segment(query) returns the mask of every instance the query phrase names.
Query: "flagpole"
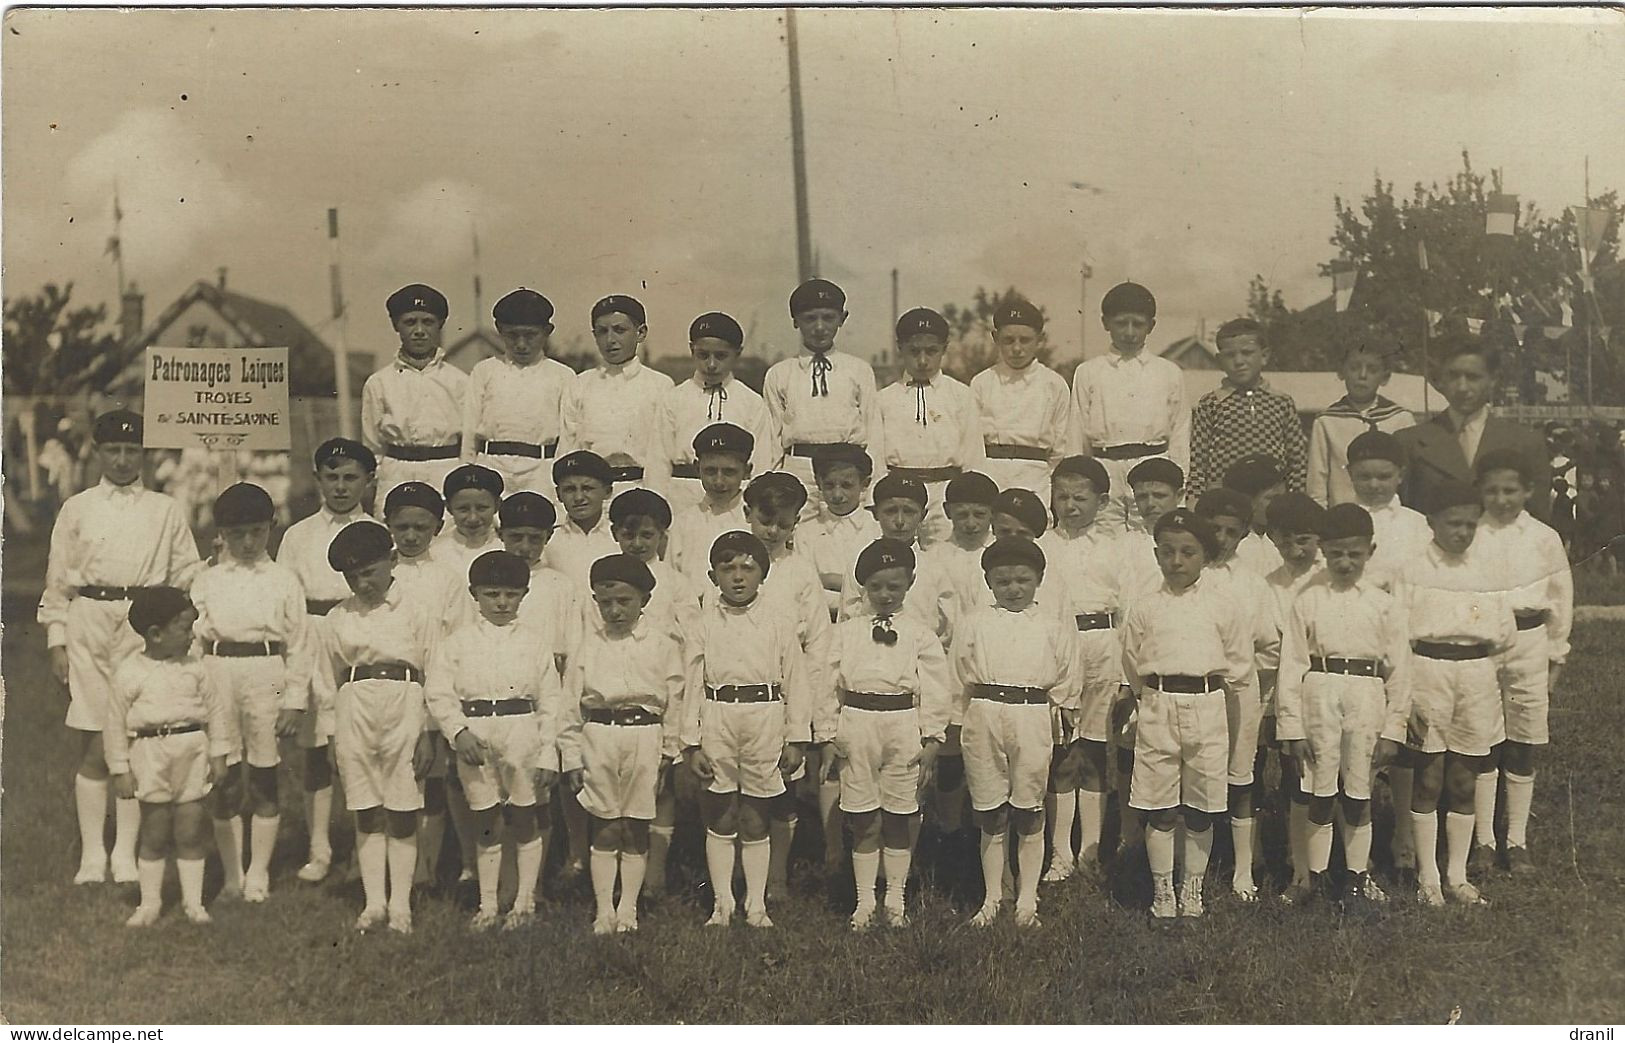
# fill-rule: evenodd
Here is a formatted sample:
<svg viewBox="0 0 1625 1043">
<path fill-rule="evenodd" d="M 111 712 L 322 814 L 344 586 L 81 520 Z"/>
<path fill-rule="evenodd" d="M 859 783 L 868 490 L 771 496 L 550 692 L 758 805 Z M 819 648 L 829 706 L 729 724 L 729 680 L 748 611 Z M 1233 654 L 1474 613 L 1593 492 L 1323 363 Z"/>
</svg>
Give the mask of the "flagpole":
<svg viewBox="0 0 1625 1043">
<path fill-rule="evenodd" d="M 341 286 L 339 261 L 338 212 L 336 208 L 328 208 L 328 231 L 330 262 L 330 283 L 334 329 L 335 388 L 337 400 L 338 428 L 342 437 L 353 437 L 354 430 L 348 363 L 349 358 L 345 332 L 345 306 Z"/>
<path fill-rule="evenodd" d="M 1422 324 L 1421 365 L 1424 382 L 1422 391 L 1424 412 L 1431 415 L 1430 386 L 1431 369 L 1430 364 L 1430 356 L 1431 316 L 1427 307 L 1427 295 L 1425 291 L 1426 275 L 1430 270 L 1426 251 L 1425 238 L 1418 237 L 1419 286 L 1418 291 L 1421 306 Z"/>
</svg>

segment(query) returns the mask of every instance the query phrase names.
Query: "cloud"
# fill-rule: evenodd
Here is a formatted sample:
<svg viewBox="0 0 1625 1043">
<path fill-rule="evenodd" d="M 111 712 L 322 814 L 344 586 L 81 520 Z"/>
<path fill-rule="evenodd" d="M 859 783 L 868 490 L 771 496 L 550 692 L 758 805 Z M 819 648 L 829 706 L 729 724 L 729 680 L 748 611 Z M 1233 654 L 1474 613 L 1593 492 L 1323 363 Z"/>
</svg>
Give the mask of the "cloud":
<svg viewBox="0 0 1625 1043">
<path fill-rule="evenodd" d="M 202 136 L 193 130 L 179 114 L 161 109 L 136 109 L 124 115 L 111 129 L 92 140 L 69 161 L 64 182 L 70 206 L 104 214 L 116 188 L 123 215 L 122 246 L 126 263 L 150 278 L 168 276 L 190 264 L 206 239 L 228 233 L 248 205 L 247 195 L 228 171 L 206 153 Z"/>
<path fill-rule="evenodd" d="M 443 178 L 424 183 L 387 209 L 384 226 L 367 254 L 370 262 L 382 268 L 397 268 L 406 263 L 418 270 L 467 267 L 471 246 L 471 237 L 475 222 L 491 236 L 497 235 L 507 216 L 504 208 L 487 199 L 481 190 L 469 184 Z"/>
</svg>

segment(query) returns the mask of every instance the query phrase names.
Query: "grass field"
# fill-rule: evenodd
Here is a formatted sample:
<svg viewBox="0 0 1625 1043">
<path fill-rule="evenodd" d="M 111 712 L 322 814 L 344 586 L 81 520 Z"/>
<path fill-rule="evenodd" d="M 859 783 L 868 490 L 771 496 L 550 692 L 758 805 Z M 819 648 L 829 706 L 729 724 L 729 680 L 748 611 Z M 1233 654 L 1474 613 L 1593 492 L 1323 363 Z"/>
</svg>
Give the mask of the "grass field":
<svg viewBox="0 0 1625 1043">
<path fill-rule="evenodd" d="M 269 904 L 216 906 L 213 927 L 188 926 L 171 904 L 161 925 L 139 933 L 120 926 L 135 900 L 132 888 L 73 888 L 76 841 L 62 697 L 49 686 L 30 604 L 7 599 L 4 638 L 5 709 L 0 848 L 1 1018 L 10 1023 L 361 1022 L 537 1023 L 736 1022 L 1444 1022 L 1458 1005 L 1464 1022 L 1617 1022 L 1625 1020 L 1625 720 L 1617 671 L 1625 662 L 1617 627 L 1582 625 L 1553 717 L 1555 753 L 1538 783 L 1531 843 L 1545 872 L 1531 882 L 1490 881 L 1491 909 L 1427 911 L 1406 903 L 1377 925 L 1342 925 L 1329 910 L 1293 911 L 1272 900 L 1250 909 L 1219 899 L 1201 922 L 1171 931 L 1153 928 L 1139 903 L 1126 908 L 1079 881 L 1044 891 L 1041 932 L 1019 932 L 1007 921 L 986 934 L 964 925 L 980 893 L 972 857 L 962 858 L 954 888 L 921 887 L 911 929 L 854 937 L 845 927 L 848 882 L 820 880 L 812 864 L 797 864 L 792 896 L 774 906 L 775 931 L 707 930 L 696 839 L 680 834 L 672 866 L 675 896 L 644 913 L 640 934 L 601 940 L 590 935 L 591 902 L 582 887 L 551 885 L 538 927 L 515 935 L 470 935 L 465 910 L 448 898 L 420 899 L 414 936 L 356 935 L 349 926 L 361 904 L 353 886 L 300 886 L 291 877 L 303 854 L 297 811 L 289 812 Z"/>
</svg>

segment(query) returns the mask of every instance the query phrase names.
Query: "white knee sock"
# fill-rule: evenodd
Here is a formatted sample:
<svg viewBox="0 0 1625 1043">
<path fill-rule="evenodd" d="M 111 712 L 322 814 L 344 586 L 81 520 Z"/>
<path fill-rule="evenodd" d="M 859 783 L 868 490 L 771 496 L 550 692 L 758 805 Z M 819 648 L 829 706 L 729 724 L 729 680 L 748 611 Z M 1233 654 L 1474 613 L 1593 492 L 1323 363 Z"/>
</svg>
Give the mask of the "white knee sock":
<svg viewBox="0 0 1625 1043">
<path fill-rule="evenodd" d="M 747 910 L 765 910 L 766 899 L 765 894 L 771 859 L 771 841 L 765 838 L 761 840 L 740 842 L 740 859 L 744 872 L 746 892 L 745 906 Z"/>
<path fill-rule="evenodd" d="M 187 909 L 202 909 L 204 905 L 203 897 L 204 859 L 178 859 L 176 864 L 183 904 Z M 163 870 L 163 861 L 157 861 L 160 886 Z M 161 904 L 155 895 L 154 904 Z M 145 893 L 145 880 L 143 880 L 143 896 Z M 143 897 L 143 905 L 147 900 Z"/>
<path fill-rule="evenodd" d="M 1029 834 L 1019 834 L 1017 842 L 1018 889 L 1017 906 L 1024 908 L 1036 908 L 1038 897 L 1038 882 L 1043 869 L 1044 840 L 1042 831 L 1036 830 Z"/>
<path fill-rule="evenodd" d="M 853 850 L 852 861 L 856 886 L 857 903 L 859 908 L 873 907 L 876 902 L 876 884 L 881 856 L 880 850 L 867 851 Z"/>
<path fill-rule="evenodd" d="M 1410 815 L 1414 840 L 1419 884 L 1426 886 L 1439 887 L 1441 883 L 1437 860 L 1438 818 L 1437 812 L 1413 812 Z"/>
<path fill-rule="evenodd" d="M 1202 881 L 1205 877 L 1214 841 L 1214 830 L 1209 828 L 1199 831 L 1186 830 L 1184 841 L 1184 877 L 1188 880 Z"/>
<path fill-rule="evenodd" d="M 1231 817 L 1230 825 L 1235 855 L 1235 862 L 1233 870 L 1233 889 L 1239 892 L 1250 891 L 1255 887 L 1252 870 L 1253 837 L 1256 831 L 1256 817 Z"/>
<path fill-rule="evenodd" d="M 356 835 L 356 858 L 359 865 L 364 893 L 365 907 L 369 910 L 381 910 L 386 907 L 387 889 L 387 866 L 386 839 L 383 833 L 363 833 L 358 831 Z"/>
<path fill-rule="evenodd" d="M 498 891 L 502 853 L 501 845 L 497 844 L 477 846 L 476 859 L 480 912 L 496 913 L 499 907 Z"/>
<path fill-rule="evenodd" d="M 545 860 L 547 833 L 542 833 L 533 839 L 516 846 L 516 873 L 518 884 L 514 908 L 518 910 L 533 910 L 540 886 L 541 872 Z"/>
<path fill-rule="evenodd" d="M 770 820 L 769 834 L 770 844 L 770 859 L 769 878 L 779 882 L 787 880 L 789 856 L 798 819 L 793 816 L 787 819 L 774 818 Z"/>
<path fill-rule="evenodd" d="M 638 898 L 642 889 L 647 863 L 647 855 L 622 852 L 620 856 L 620 875 L 621 893 L 617 910 L 617 917 L 622 921 L 636 921 Z"/>
<path fill-rule="evenodd" d="M 1476 844 L 1495 848 L 1496 842 L 1494 827 L 1495 810 L 1499 773 L 1495 769 L 1475 775 L 1474 800 L 1475 827 L 1474 840 Z"/>
<path fill-rule="evenodd" d="M 736 835 L 723 836 L 707 830 L 705 842 L 705 850 L 708 872 L 715 896 L 715 904 L 731 910 L 734 906 L 733 881 Z"/>
<path fill-rule="evenodd" d="M 1174 831 L 1156 829 L 1148 825 L 1145 831 L 1145 843 L 1150 869 L 1153 875 L 1171 875 L 1174 871 L 1175 856 Z"/>
<path fill-rule="evenodd" d="M 1002 900 L 1003 880 L 1008 861 L 1005 832 L 990 833 L 984 830 L 980 835 L 980 850 L 985 889 L 984 906 L 995 906 Z"/>
<path fill-rule="evenodd" d="M 1080 789 L 1075 792 L 1080 833 L 1079 848 L 1079 860 L 1090 861 L 1099 859 L 1099 846 L 1108 798 L 1105 792 Z"/>
<path fill-rule="evenodd" d="M 1045 799 L 1051 810 L 1048 823 L 1054 862 L 1072 862 L 1075 858 L 1072 837 L 1073 824 L 1077 816 L 1078 801 L 1075 789 L 1063 792 L 1048 794 Z"/>
<path fill-rule="evenodd" d="M 1323 824 L 1311 821 L 1308 823 L 1307 848 L 1308 872 L 1313 873 L 1325 873 L 1329 867 L 1333 838 L 1333 826 L 1330 822 Z"/>
<path fill-rule="evenodd" d="M 1525 776 L 1507 773 L 1505 777 L 1507 822 L 1507 843 L 1509 847 L 1527 848 L 1527 828 L 1530 816 L 1534 779 L 1534 774 Z"/>
<path fill-rule="evenodd" d="M 1447 861 L 1445 879 L 1448 884 L 1456 885 L 1467 882 L 1467 858 L 1474 839 L 1475 814 L 1469 813 L 1447 812 L 1445 819 Z"/>
<path fill-rule="evenodd" d="M 906 886 L 911 863 L 912 853 L 908 848 L 885 848 L 882 854 L 882 859 L 885 865 L 887 881 L 885 899 L 886 907 L 896 913 L 902 912 L 905 906 Z"/>
<path fill-rule="evenodd" d="M 109 785 L 106 779 L 97 780 L 75 775 L 75 803 L 82 844 L 81 866 L 97 866 L 105 870 L 108 857 L 105 840 L 105 825 Z"/>
<path fill-rule="evenodd" d="M 1414 773 L 1412 768 L 1389 767 L 1388 778 L 1394 813 L 1394 828 L 1391 845 L 1393 853 L 1416 851 L 1417 846 L 1412 829 L 1412 808 Z"/>
<path fill-rule="evenodd" d="M 329 786 L 307 793 L 307 827 L 309 835 L 309 861 L 330 862 L 332 857 L 330 834 L 331 815 L 333 802 L 333 788 Z"/>
<path fill-rule="evenodd" d="M 602 851 L 593 846 L 589 853 L 589 870 L 596 903 L 596 914 L 598 919 L 608 919 L 614 915 L 614 888 L 619 865 L 619 853 L 614 851 Z"/>
<path fill-rule="evenodd" d="M 443 844 L 445 824 L 445 814 L 420 812 L 417 827 L 418 852 L 413 879 L 426 883 L 433 882 Z M 483 853 L 476 844 L 475 860 L 477 865 Z"/>
<path fill-rule="evenodd" d="M 250 861 L 247 873 L 248 878 L 261 885 L 268 885 L 270 866 L 280 822 L 279 816 L 264 817 L 254 816 L 250 819 Z"/>
<path fill-rule="evenodd" d="M 139 859 L 138 864 L 138 878 L 140 889 L 140 904 L 142 908 L 156 910 L 161 908 L 162 904 L 161 894 L 166 865 L 165 859 Z M 201 906 L 201 880 L 200 878 L 197 904 Z M 187 899 L 183 893 L 183 901 Z"/>
<path fill-rule="evenodd" d="M 216 844 L 223 871 L 223 886 L 225 890 L 240 891 L 243 883 L 243 826 L 241 816 L 234 815 L 228 819 L 213 819 Z"/>
<path fill-rule="evenodd" d="M 115 868 L 133 866 L 137 860 L 137 842 L 139 834 L 140 818 L 139 802 L 134 799 L 116 799 L 115 804 L 115 841 L 112 853 L 112 861 Z"/>
<path fill-rule="evenodd" d="M 388 905 L 392 916 L 410 916 L 411 906 L 412 879 L 417 859 L 417 845 L 415 835 L 403 837 L 388 836 L 386 847 L 389 883 L 388 894 Z"/>
<path fill-rule="evenodd" d="M 1372 843 L 1372 825 L 1369 818 L 1363 825 L 1347 825 L 1344 837 L 1346 867 L 1352 872 L 1366 872 L 1369 866 Z"/>
<path fill-rule="evenodd" d="M 1288 820 L 1288 835 L 1294 883 L 1307 884 L 1309 869 L 1308 836 L 1309 832 L 1308 804 L 1294 801 L 1290 805 Z"/>
</svg>

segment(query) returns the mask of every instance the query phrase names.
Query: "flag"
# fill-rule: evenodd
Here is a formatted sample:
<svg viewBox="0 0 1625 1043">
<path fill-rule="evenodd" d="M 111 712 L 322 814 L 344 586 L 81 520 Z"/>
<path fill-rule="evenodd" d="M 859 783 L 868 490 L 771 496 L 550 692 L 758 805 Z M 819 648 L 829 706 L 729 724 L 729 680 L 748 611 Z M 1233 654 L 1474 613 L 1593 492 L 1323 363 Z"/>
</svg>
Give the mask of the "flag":
<svg viewBox="0 0 1625 1043">
<path fill-rule="evenodd" d="M 113 257 L 115 261 L 121 260 L 121 242 L 119 236 L 115 235 L 108 238 L 105 249 L 105 254 Z"/>
<path fill-rule="evenodd" d="M 1517 195 L 1494 193 L 1489 197 L 1486 218 L 1486 235 L 1511 237 L 1515 233 L 1519 209 Z"/>
<path fill-rule="evenodd" d="M 1571 207 L 1570 212 L 1574 216 L 1581 245 L 1582 264 L 1588 266 L 1600 250 L 1613 219 L 1613 213 L 1609 209 L 1585 207 Z"/>
<path fill-rule="evenodd" d="M 1331 271 L 1333 283 L 1334 311 L 1341 312 L 1347 310 L 1357 281 L 1358 271 L 1352 263 L 1342 260 L 1332 262 Z"/>
</svg>

